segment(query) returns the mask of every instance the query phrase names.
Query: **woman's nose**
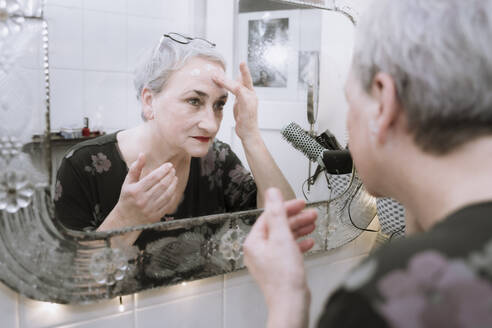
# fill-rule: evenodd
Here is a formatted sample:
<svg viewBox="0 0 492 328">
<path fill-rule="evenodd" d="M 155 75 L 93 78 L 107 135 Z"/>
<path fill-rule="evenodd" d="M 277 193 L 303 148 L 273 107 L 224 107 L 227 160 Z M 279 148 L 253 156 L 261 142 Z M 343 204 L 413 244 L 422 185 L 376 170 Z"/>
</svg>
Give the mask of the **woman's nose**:
<svg viewBox="0 0 492 328">
<path fill-rule="evenodd" d="M 211 106 L 206 108 L 202 114 L 203 114 L 198 126 L 205 131 L 209 133 L 215 133 L 217 132 L 219 127 L 220 121 L 217 117 L 216 114 Z"/>
</svg>

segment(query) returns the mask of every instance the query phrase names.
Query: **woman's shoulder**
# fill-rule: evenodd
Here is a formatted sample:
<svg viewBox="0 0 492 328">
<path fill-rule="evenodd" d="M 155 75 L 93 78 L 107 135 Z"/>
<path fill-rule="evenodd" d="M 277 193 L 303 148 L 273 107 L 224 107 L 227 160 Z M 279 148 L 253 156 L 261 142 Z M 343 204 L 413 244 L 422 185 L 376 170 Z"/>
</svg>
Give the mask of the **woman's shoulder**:
<svg viewBox="0 0 492 328">
<path fill-rule="evenodd" d="M 102 152 L 106 151 L 115 147 L 117 141 L 116 136 L 117 132 L 109 134 L 103 135 L 92 139 L 86 140 L 75 145 L 68 150 L 64 155 L 64 159 L 69 159 L 73 161 L 79 160 L 83 157 L 90 153 L 92 154 L 96 152 Z"/>
<path fill-rule="evenodd" d="M 462 218 L 459 213 L 453 214 L 428 231 L 419 233 L 387 243 L 375 251 L 363 261 L 361 265 L 348 276 L 349 285 L 361 287 L 369 294 L 376 294 L 382 291 L 375 289 L 382 284 L 391 284 L 393 278 L 405 277 L 411 280 L 425 272 L 444 272 L 448 269 L 452 271 L 456 268 L 455 264 L 459 264 L 459 269 L 469 272 L 471 277 L 473 273 L 481 272 L 480 263 L 486 263 L 485 258 L 492 258 L 492 238 L 490 234 L 492 223 L 490 219 L 490 211 L 475 216 L 469 215 L 474 208 L 469 208 Z M 486 205 L 492 210 L 492 202 Z M 363 284 L 353 283 L 364 280 Z M 492 276 L 488 276 L 489 281 L 492 282 Z M 363 275 L 368 279 L 360 279 Z"/>
<path fill-rule="evenodd" d="M 111 173 L 124 172 L 126 171 L 126 165 L 120 155 L 117 145 L 116 132 L 87 140 L 82 142 L 74 146 L 66 152 L 62 160 L 59 170 L 63 170 L 67 168 L 67 166 L 78 171 L 103 172 L 109 171 L 109 168 L 112 167 Z"/>
</svg>

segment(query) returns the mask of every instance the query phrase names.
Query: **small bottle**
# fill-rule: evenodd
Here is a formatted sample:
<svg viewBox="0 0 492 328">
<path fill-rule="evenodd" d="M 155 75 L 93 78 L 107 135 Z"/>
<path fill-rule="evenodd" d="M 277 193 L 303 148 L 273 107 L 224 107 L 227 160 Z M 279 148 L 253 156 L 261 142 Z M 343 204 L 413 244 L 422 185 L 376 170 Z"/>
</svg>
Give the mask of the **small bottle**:
<svg viewBox="0 0 492 328">
<path fill-rule="evenodd" d="M 86 137 L 90 136 L 89 121 L 88 117 L 84 117 L 84 126 L 82 130 L 82 136 Z"/>
</svg>

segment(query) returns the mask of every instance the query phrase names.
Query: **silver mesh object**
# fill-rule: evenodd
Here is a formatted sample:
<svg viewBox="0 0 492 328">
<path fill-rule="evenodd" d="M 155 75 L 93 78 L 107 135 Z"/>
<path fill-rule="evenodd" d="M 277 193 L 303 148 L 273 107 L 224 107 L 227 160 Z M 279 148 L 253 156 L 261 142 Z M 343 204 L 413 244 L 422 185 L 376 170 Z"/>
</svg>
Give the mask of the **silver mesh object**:
<svg viewBox="0 0 492 328">
<path fill-rule="evenodd" d="M 405 235 L 405 212 L 404 208 L 401 204 L 394 200 L 390 198 L 377 198 L 376 202 L 379 221 L 381 226 L 381 231 L 387 235 L 394 237 L 401 237 Z"/>
<path fill-rule="evenodd" d="M 321 155 L 324 149 L 320 144 L 296 123 L 292 122 L 286 126 L 280 131 L 284 139 L 291 143 L 293 147 L 300 151 L 312 161 L 316 162 Z"/>
</svg>

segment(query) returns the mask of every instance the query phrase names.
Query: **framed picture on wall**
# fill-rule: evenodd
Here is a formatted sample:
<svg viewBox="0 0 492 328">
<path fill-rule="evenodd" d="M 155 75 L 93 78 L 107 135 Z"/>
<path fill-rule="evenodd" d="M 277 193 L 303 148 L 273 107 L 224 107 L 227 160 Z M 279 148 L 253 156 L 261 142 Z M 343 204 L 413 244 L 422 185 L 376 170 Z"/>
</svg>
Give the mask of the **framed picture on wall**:
<svg viewBox="0 0 492 328">
<path fill-rule="evenodd" d="M 299 10 L 283 10 L 281 11 L 269 11 L 242 13 L 238 15 L 238 59 L 247 63 L 251 73 L 255 89 L 260 99 L 269 100 L 294 100 L 297 96 L 298 75 L 299 31 Z"/>
</svg>

